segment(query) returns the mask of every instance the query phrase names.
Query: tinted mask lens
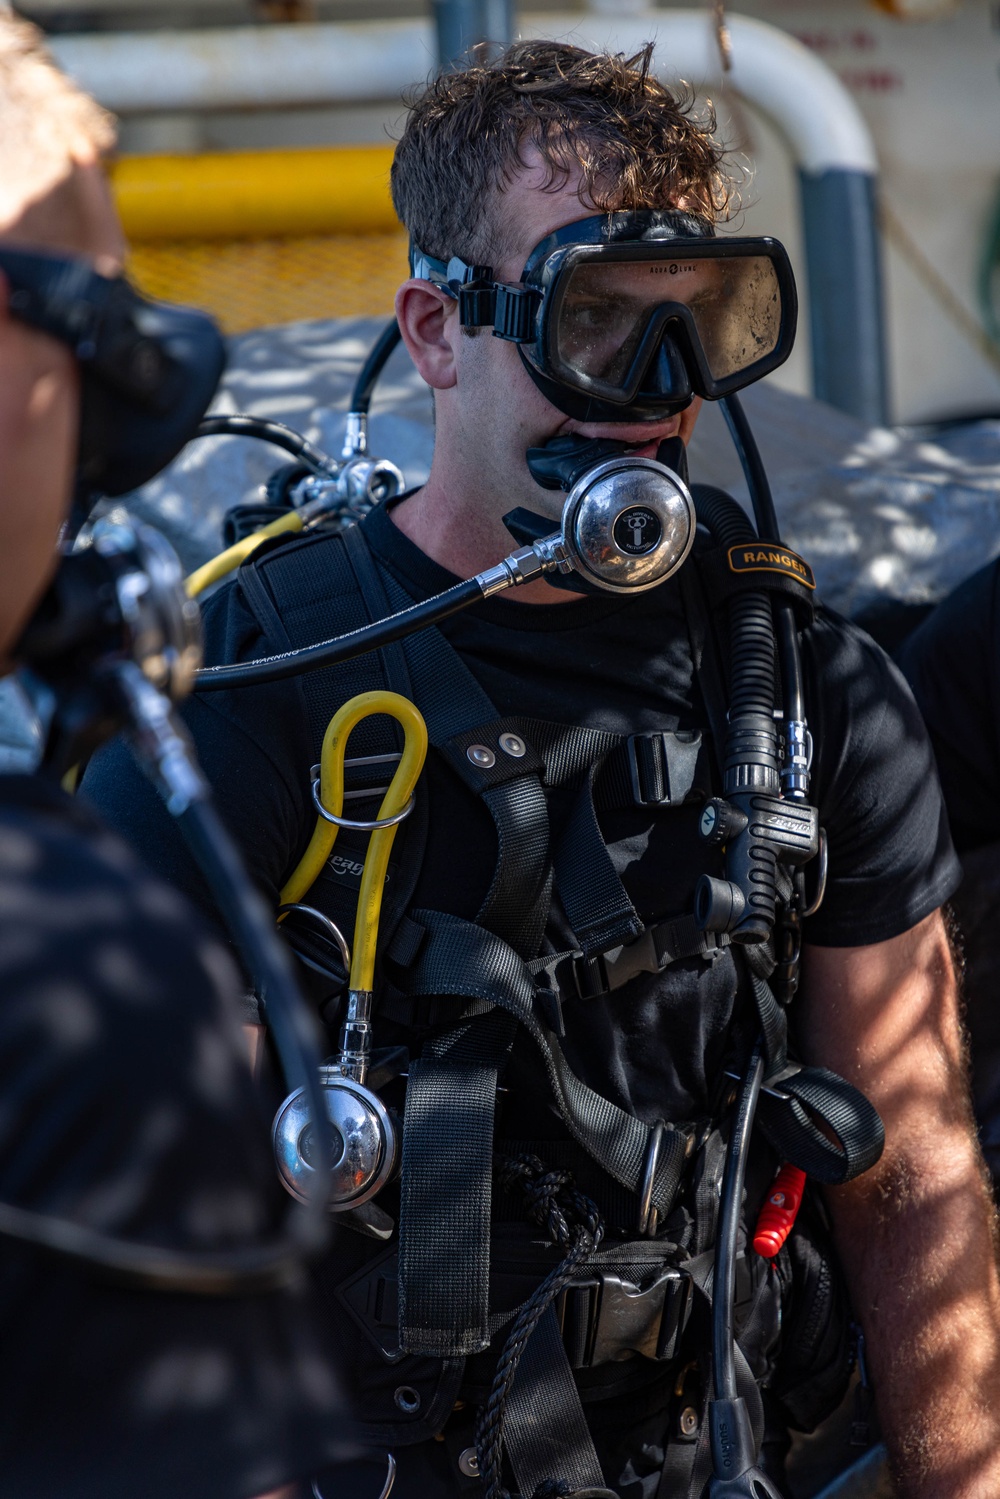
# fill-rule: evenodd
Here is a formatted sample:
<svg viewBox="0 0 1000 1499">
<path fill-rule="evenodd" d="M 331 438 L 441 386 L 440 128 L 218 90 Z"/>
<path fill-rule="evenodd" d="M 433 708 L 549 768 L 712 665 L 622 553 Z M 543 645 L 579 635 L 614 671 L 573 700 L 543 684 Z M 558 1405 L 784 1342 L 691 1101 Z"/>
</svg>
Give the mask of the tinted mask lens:
<svg viewBox="0 0 1000 1499">
<path fill-rule="evenodd" d="M 675 361 L 662 358 L 666 345 L 674 343 L 689 365 L 694 386 L 723 385 L 746 376 L 776 353 L 782 331 L 782 302 L 774 264 L 766 256 L 671 258 L 596 259 L 571 265 L 554 293 L 550 319 L 549 356 L 554 377 L 606 400 L 632 401 L 639 392 L 672 394 L 672 384 L 662 385 Z"/>
<path fill-rule="evenodd" d="M 758 378 L 779 354 L 787 326 L 777 271 L 769 255 L 706 255 L 701 249 L 685 255 L 683 246 L 670 246 L 676 253 L 644 255 L 642 246 L 617 246 L 568 262 L 551 291 L 546 347 L 552 378 L 598 399 L 622 403 L 681 393 L 678 360 L 686 367 L 691 389 L 704 396 L 716 396 Z"/>
<path fill-rule="evenodd" d="M 78 361 L 81 375 L 81 413 L 77 494 L 118 496 L 146 482 L 170 462 L 193 435 L 216 390 L 226 360 L 222 336 L 212 320 L 199 311 L 151 301 L 139 294 L 124 277 L 99 276 L 86 260 L 9 250 L 0 248 L 0 266 L 10 285 L 10 314 L 69 345 Z"/>
</svg>

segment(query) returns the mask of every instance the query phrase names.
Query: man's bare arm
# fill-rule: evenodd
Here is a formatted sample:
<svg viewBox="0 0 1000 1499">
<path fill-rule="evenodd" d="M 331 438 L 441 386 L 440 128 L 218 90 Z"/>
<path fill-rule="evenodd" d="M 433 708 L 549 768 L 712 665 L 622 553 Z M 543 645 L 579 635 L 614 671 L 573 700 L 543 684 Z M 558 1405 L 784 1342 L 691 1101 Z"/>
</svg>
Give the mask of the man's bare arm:
<svg viewBox="0 0 1000 1499">
<path fill-rule="evenodd" d="M 935 913 L 911 931 L 874 947 L 807 949 L 798 1029 L 806 1060 L 830 1067 L 863 1090 L 879 1110 L 886 1128 L 886 1148 L 880 1163 L 861 1179 L 827 1194 L 837 1241 L 866 1341 L 883 1429 L 903 1499 L 994 1499 L 1000 1494 L 1000 1293 L 996 1263 L 995 1215 L 972 1123 L 955 976 L 941 913 Z"/>
</svg>

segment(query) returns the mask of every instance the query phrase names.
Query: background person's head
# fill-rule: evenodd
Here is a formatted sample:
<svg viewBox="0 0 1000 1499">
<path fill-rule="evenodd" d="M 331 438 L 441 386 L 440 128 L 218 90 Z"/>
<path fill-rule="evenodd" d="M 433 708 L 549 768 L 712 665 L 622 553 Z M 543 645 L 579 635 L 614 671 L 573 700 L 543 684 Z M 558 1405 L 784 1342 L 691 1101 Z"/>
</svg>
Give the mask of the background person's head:
<svg viewBox="0 0 1000 1499">
<path fill-rule="evenodd" d="M 85 256 L 106 273 L 120 268 L 125 243 L 99 161 L 115 140 L 112 118 L 55 67 L 35 27 L 0 11 L 0 245 Z M 58 532 L 70 502 L 79 409 L 79 382 L 74 358 L 67 346 L 9 315 L 7 283 L 0 270 L 0 664 L 19 633 L 54 564 Z"/>
<path fill-rule="evenodd" d="M 681 208 L 713 222 L 728 211 L 732 191 L 710 113 L 703 118 L 651 73 L 651 46 L 629 60 L 548 41 L 517 43 L 491 62 L 439 76 L 414 104 L 396 151 L 392 174 L 393 204 L 416 245 L 434 257 L 491 266 L 500 280 L 518 281 L 530 251 L 551 231 L 596 213 L 645 208 Z M 698 401 L 679 415 L 646 425 L 574 422 L 547 401 L 524 370 L 515 346 L 477 330 L 460 330 L 456 302 L 427 281 L 409 280 L 397 296 L 397 312 L 408 348 L 422 376 L 436 393 L 436 446 L 430 486 L 456 495 L 474 490 L 479 498 L 466 519 L 497 546 L 504 538 L 498 517 L 518 503 L 551 510 L 554 498 L 537 488 L 526 469 L 526 448 L 566 432 L 618 437 L 653 453 L 658 441 L 677 432 L 686 440 L 697 416 Z"/>
</svg>

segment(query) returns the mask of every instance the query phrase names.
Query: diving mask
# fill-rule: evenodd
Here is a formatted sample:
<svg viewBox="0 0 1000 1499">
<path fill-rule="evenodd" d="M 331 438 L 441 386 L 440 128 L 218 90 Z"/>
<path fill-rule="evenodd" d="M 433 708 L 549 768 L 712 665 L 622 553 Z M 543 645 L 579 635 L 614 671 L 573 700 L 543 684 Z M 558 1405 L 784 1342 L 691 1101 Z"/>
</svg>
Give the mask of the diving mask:
<svg viewBox="0 0 1000 1499">
<path fill-rule="evenodd" d="M 549 401 L 577 421 L 658 421 L 685 408 L 695 394 L 717 400 L 761 378 L 787 360 L 794 340 L 797 306 L 793 274 L 784 248 L 772 238 L 716 237 L 708 222 L 677 210 L 639 210 L 593 216 L 570 224 L 543 239 L 531 253 L 516 286 L 494 280 L 492 268 L 470 265 L 456 257 L 445 262 L 411 249 L 413 275 L 432 281 L 458 300 L 462 327 L 490 326 L 496 336 L 516 342 L 527 371 Z"/>
<path fill-rule="evenodd" d="M 146 482 L 168 464 L 195 433 L 221 377 L 226 359 L 222 337 L 213 320 L 200 311 L 148 300 L 123 276 L 103 277 L 85 258 L 0 247 L 0 268 L 9 284 L 9 314 L 70 346 L 81 371 L 81 410 L 77 473 L 77 504 L 86 511 L 96 495 L 118 496 Z"/>
</svg>

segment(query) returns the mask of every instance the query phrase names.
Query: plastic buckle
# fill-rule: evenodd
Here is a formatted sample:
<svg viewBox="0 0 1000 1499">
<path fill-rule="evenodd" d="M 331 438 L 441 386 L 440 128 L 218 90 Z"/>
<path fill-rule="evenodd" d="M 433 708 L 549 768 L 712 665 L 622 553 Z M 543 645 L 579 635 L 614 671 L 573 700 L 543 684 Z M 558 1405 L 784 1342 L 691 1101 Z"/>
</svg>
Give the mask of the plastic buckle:
<svg viewBox="0 0 1000 1499">
<path fill-rule="evenodd" d="M 495 289 L 494 336 L 508 341 L 529 342 L 534 336 L 534 327 L 536 308 L 538 304 L 538 293 L 531 289 L 521 288 L 499 283 Z"/>
<path fill-rule="evenodd" d="M 589 1367 L 617 1361 L 632 1353 L 660 1362 L 674 1358 L 690 1312 L 690 1277 L 673 1268 L 662 1273 L 650 1286 L 642 1290 L 610 1271 L 602 1271 L 590 1280 L 570 1283 L 557 1301 L 557 1314 L 571 1367 Z"/>
<path fill-rule="evenodd" d="M 460 327 L 476 327 L 493 325 L 496 310 L 496 290 L 493 284 L 472 283 L 461 286 L 458 292 L 459 314 Z"/>
<path fill-rule="evenodd" d="M 638 806 L 660 806 L 669 804 L 671 800 L 665 736 L 661 733 L 629 735 L 625 745 L 630 783 L 634 802 Z"/>
<path fill-rule="evenodd" d="M 603 953 L 587 959 L 582 953 L 564 960 L 571 971 L 577 995 L 581 1001 L 600 997 L 611 991 Z M 557 982 L 559 968 L 559 964 L 556 970 Z"/>
</svg>

